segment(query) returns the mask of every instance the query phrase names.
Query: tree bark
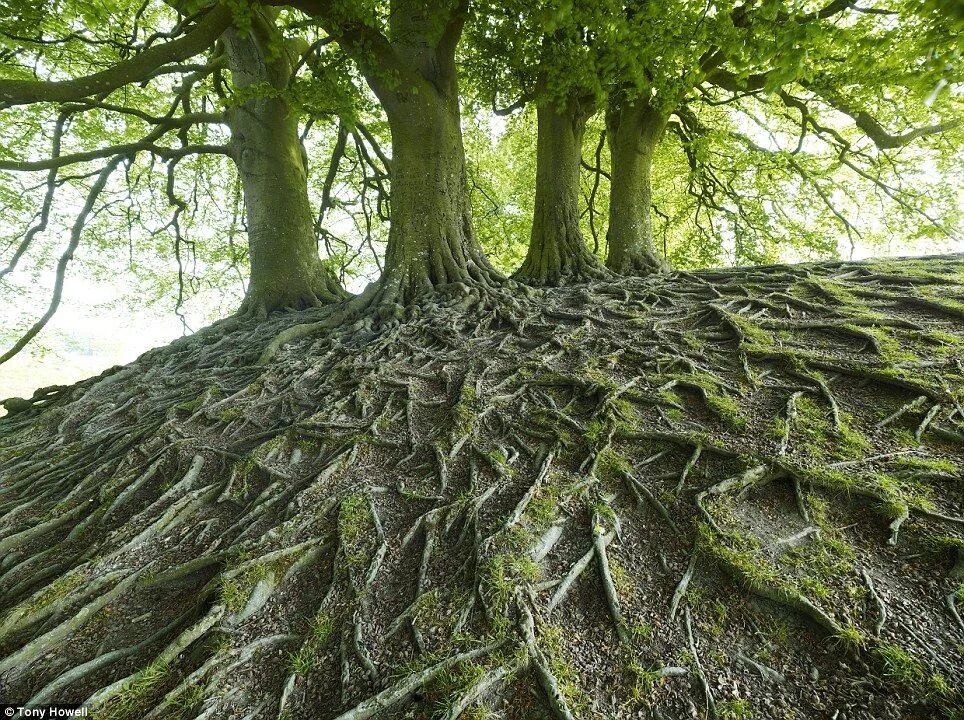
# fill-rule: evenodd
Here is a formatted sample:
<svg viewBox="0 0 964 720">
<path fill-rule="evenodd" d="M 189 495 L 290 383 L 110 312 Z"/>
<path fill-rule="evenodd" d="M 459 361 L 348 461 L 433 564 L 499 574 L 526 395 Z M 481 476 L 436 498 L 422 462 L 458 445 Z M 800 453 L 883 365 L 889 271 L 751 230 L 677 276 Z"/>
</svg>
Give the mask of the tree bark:
<svg viewBox="0 0 964 720">
<path fill-rule="evenodd" d="M 264 10 L 255 16 L 251 31 L 243 36 L 231 27 L 224 36 L 234 85 L 241 90 L 258 86 L 257 96 L 230 110 L 228 115 L 232 136 L 232 150 L 242 182 L 249 243 L 250 278 L 246 296 L 239 313 L 261 317 L 272 311 L 286 309 L 297 310 L 343 299 L 347 295 L 332 273 L 319 258 L 312 210 L 307 191 L 306 157 L 298 133 L 298 117 L 279 92 L 287 87 L 292 70 L 287 51 L 273 54 L 268 44 L 282 42 L 273 24 L 272 10 Z"/>
<path fill-rule="evenodd" d="M 415 0 L 392 0 L 388 35 L 369 26 L 362 18 L 346 19 L 346 11 L 325 0 L 311 3 L 309 11 L 317 14 L 326 29 L 358 64 L 364 77 L 386 111 L 392 139 L 390 228 L 384 273 L 378 284 L 365 293 L 366 301 L 383 306 L 407 306 L 425 292 L 437 289 L 462 291 L 495 288 L 505 280 L 489 263 L 475 239 L 471 218 L 460 115 L 456 51 L 468 11 L 468 0 L 430 6 Z"/>
<path fill-rule="evenodd" d="M 667 118 L 647 103 L 640 101 L 635 104 L 618 100 L 610 103 L 606 116 L 608 138 L 611 154 L 611 182 L 609 215 L 607 268 L 624 275 L 647 275 L 668 269 L 667 263 L 654 249 L 650 209 L 652 200 L 651 177 L 652 161 L 656 145 L 665 127 Z"/>
<path fill-rule="evenodd" d="M 562 109 L 548 103 L 537 108 L 537 158 L 535 203 L 530 241 L 527 255 L 515 277 L 529 284 L 552 286 L 604 276 L 605 271 L 598 259 L 586 247 L 579 223 L 579 190 L 582 141 L 589 112 L 580 102 L 571 101 Z"/>
<path fill-rule="evenodd" d="M 424 292 L 455 284 L 490 286 L 498 285 L 500 278 L 485 258 L 475 238 L 470 209 L 460 117 L 458 90 L 454 82 L 438 86 L 429 82 L 420 86 L 417 93 L 397 92 L 383 98 L 392 138 L 391 196 L 390 227 L 383 284 L 384 298 L 403 305 Z"/>
</svg>

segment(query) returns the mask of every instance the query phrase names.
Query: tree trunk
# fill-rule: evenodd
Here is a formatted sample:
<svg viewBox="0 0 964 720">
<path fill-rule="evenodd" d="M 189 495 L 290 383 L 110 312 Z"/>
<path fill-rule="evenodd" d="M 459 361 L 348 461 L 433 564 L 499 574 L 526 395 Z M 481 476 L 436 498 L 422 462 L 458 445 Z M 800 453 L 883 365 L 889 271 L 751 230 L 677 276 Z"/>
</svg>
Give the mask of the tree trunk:
<svg viewBox="0 0 964 720">
<path fill-rule="evenodd" d="M 469 201 L 457 89 L 426 84 L 416 93 L 397 93 L 383 102 L 388 118 L 392 140 L 391 197 L 390 227 L 383 286 L 383 299 L 405 305 L 421 293 L 446 286 L 452 289 L 473 285 L 482 286 L 497 285 L 500 279 L 483 255 L 474 236 Z"/>
<path fill-rule="evenodd" d="M 611 181 L 609 223 L 607 235 L 608 255 L 606 264 L 612 271 L 625 275 L 646 275 L 668 269 L 665 261 L 656 253 L 653 243 L 650 209 L 652 196 L 651 185 L 651 168 L 655 147 L 668 119 L 646 103 L 612 102 L 607 112 L 607 132 L 611 155 Z"/>
<path fill-rule="evenodd" d="M 412 0 L 392 0 L 388 37 L 378 32 L 365 32 L 363 25 L 331 25 L 328 29 L 355 60 L 386 113 L 392 137 L 390 226 L 384 273 L 379 283 L 364 295 L 388 312 L 395 312 L 426 292 L 439 289 L 474 294 L 502 284 L 504 278 L 489 264 L 476 240 L 472 226 L 461 125 L 456 51 L 467 12 L 468 2 L 460 2 L 451 14 Z"/>
<path fill-rule="evenodd" d="M 282 97 L 272 97 L 272 90 L 284 90 L 290 77 L 291 67 L 287 52 L 281 52 L 280 57 L 271 58 L 267 45 L 275 31 L 270 17 L 256 16 L 252 30 L 244 38 L 232 28 L 225 33 L 227 53 L 235 87 L 241 89 L 261 85 L 265 91 L 229 111 L 233 153 L 242 182 L 249 243 L 250 277 L 248 291 L 239 313 L 261 317 L 274 310 L 301 309 L 343 299 L 346 294 L 332 273 L 319 259 L 312 212 L 307 190 L 306 157 L 299 138 L 297 115 Z"/>
<path fill-rule="evenodd" d="M 550 104 L 540 105 L 538 109 L 536 191 L 531 235 L 527 256 L 514 277 L 533 285 L 556 285 L 604 276 L 605 272 L 599 261 L 586 246 L 579 226 L 579 189 L 582 140 L 588 113 L 578 102 L 571 102 L 563 111 Z"/>
</svg>

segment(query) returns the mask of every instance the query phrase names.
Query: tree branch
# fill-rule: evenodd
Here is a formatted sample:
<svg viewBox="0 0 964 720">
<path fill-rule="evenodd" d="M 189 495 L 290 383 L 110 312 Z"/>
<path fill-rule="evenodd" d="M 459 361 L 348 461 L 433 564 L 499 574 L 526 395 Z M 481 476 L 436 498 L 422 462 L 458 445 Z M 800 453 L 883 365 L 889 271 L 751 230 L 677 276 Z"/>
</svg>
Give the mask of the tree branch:
<svg viewBox="0 0 964 720">
<path fill-rule="evenodd" d="M 867 112 L 854 108 L 845 100 L 831 91 L 815 87 L 808 81 L 799 78 L 796 83 L 814 93 L 822 101 L 836 110 L 851 117 L 857 126 L 880 150 L 893 149 L 902 147 L 919 138 L 940 133 L 961 125 L 960 119 L 919 128 L 915 128 L 898 135 L 892 134 Z M 765 88 L 770 72 L 751 75 L 742 81 L 734 73 L 718 68 L 706 75 L 705 80 L 713 85 L 731 92 L 750 92 Z M 795 106 L 799 109 L 802 102 L 798 100 Z"/>
<path fill-rule="evenodd" d="M 398 78 L 405 77 L 416 83 L 422 78 L 415 78 L 411 70 L 402 60 L 386 35 L 368 24 L 352 10 L 346 9 L 352 5 L 331 0 L 267 0 L 264 4 L 276 6 L 283 5 L 295 8 L 307 15 L 316 19 L 325 31 L 336 40 L 358 65 L 378 96 L 388 92 L 394 75 Z"/>
<path fill-rule="evenodd" d="M 183 147 L 172 148 L 155 145 L 155 141 L 171 128 L 162 126 L 140 141 L 99 148 L 94 150 L 55 156 L 41 160 L 31 161 L 0 161 L 0 170 L 23 172 L 46 170 L 108 157 L 116 154 L 125 155 L 132 155 L 138 152 L 149 152 L 165 160 L 183 157 L 192 154 L 212 154 L 231 155 L 230 147 L 223 145 L 200 144 Z"/>
<path fill-rule="evenodd" d="M 44 231 L 48 225 L 50 212 L 58 183 L 57 178 L 59 168 L 55 166 L 49 170 L 46 182 L 46 190 L 38 222 L 28 229 L 5 269 L 0 270 L 0 279 L 14 270 L 18 263 L 29 247 L 35 236 Z M 69 118 L 69 113 L 61 112 L 55 124 L 52 142 L 52 157 L 56 158 L 60 156 L 61 143 L 65 126 Z"/>
<path fill-rule="evenodd" d="M 180 38 L 152 47 L 137 55 L 112 67 L 85 77 L 62 81 L 0 80 L 0 108 L 41 102 L 67 102 L 112 91 L 125 85 L 142 80 L 164 64 L 183 61 L 201 52 L 212 45 L 228 26 L 232 19 L 231 11 L 219 3 L 203 16 L 193 28 Z"/>
<path fill-rule="evenodd" d="M 812 83 L 801 80 L 799 84 L 814 93 L 822 100 L 836 110 L 852 118 L 856 126 L 881 150 L 900 148 L 919 138 L 940 133 L 961 125 L 960 119 L 919 128 L 915 128 L 901 134 L 896 135 L 889 132 L 874 118 L 865 111 L 855 108 L 848 102 L 837 94 L 822 88 L 814 87 Z"/>
<path fill-rule="evenodd" d="M 0 365 L 16 355 L 40 332 L 54 315 L 61 301 L 66 269 L 78 245 L 87 220 L 97 200 L 114 170 L 126 156 L 117 154 L 101 171 L 88 193 L 85 203 L 73 225 L 69 242 L 57 265 L 55 283 L 50 303 L 45 313 L 7 352 L 0 356 Z"/>
</svg>

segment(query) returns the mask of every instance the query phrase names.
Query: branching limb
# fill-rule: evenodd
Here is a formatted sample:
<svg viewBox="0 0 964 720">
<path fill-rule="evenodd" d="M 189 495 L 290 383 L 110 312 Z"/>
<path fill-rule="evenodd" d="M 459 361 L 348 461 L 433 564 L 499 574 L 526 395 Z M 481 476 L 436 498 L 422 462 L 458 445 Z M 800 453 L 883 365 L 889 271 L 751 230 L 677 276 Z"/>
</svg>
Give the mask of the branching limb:
<svg viewBox="0 0 964 720">
<path fill-rule="evenodd" d="M 108 93 L 123 86 L 141 81 L 163 65 L 188 59 L 200 53 L 214 44 L 231 22 L 232 14 L 228 6 L 217 4 L 202 17 L 195 26 L 182 37 L 163 44 L 156 45 L 131 58 L 105 70 L 86 77 L 62 81 L 0 80 L 0 106 L 5 107 L 41 102 L 64 102 Z"/>
<path fill-rule="evenodd" d="M 56 312 L 61 302 L 66 270 L 80 241 L 88 216 L 93 212 L 94 206 L 105 187 L 110 176 L 126 156 L 118 155 L 113 158 L 98 175 L 87 196 L 85 203 L 73 225 L 67 249 L 61 256 L 56 269 L 55 282 L 51 300 L 46 311 L 22 337 L 8 350 L 0 356 L 0 365 L 16 355 L 35 337 L 40 333 Z"/>
</svg>

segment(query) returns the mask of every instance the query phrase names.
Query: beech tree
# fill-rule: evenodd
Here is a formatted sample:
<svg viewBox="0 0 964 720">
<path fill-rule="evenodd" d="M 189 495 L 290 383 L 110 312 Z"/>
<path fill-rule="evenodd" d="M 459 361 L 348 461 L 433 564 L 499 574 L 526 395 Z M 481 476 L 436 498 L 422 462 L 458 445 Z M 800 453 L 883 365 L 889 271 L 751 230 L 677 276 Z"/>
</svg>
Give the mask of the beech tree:
<svg viewBox="0 0 964 720">
<path fill-rule="evenodd" d="M 241 177 L 248 232 L 250 279 L 241 312 L 259 317 L 279 308 L 298 309 L 346 297 L 334 276 L 318 257 L 316 228 L 309 205 L 304 155 L 298 121 L 305 108 L 292 107 L 294 67 L 307 64 L 300 54 L 318 51 L 296 35 L 287 38 L 276 23 L 277 10 L 258 7 L 234 19 L 229 8 L 219 5 L 181 16 L 172 31 L 156 31 L 141 42 L 135 20 L 134 37 L 120 41 L 77 33 L 46 40 L 44 32 L 56 33 L 71 17 L 39 20 L 36 38 L 9 33 L 29 45 L 38 63 L 63 50 L 76 58 L 76 48 L 97 48 L 99 55 L 75 60 L 78 76 L 70 79 L 0 79 L 0 93 L 6 107 L 59 103 L 49 158 L 41 160 L 10 159 L 2 167 L 17 172 L 47 171 L 46 194 L 39 220 L 24 233 L 3 274 L 12 272 L 37 235 L 46 229 L 64 169 L 110 159 L 104 176 L 91 187 L 68 248 L 62 258 L 49 311 L 3 356 L 5 360 L 23 347 L 47 322 L 59 305 L 66 266 L 83 234 L 85 220 L 95 207 L 111 172 L 123 163 L 128 167 L 140 154 L 167 164 L 167 195 L 174 212 L 170 225 L 176 237 L 175 251 L 180 265 L 186 242 L 181 229 L 190 204 L 178 194 L 174 176 L 182 159 L 213 154 L 233 159 Z M 66 132 L 82 116 L 90 117 L 89 126 L 102 129 L 73 140 L 87 146 L 75 152 L 62 152 Z M 172 16 L 164 7 L 135 16 L 162 23 Z M 32 8 L 9 20 L 15 28 L 30 23 Z M 231 139 L 217 134 L 218 125 L 230 127 Z M 109 69 L 81 74 L 106 62 Z M 82 4 L 70 7 L 82 17 L 86 9 Z M 172 135 L 176 136 L 174 147 L 161 144 Z M 111 94 L 123 93 L 128 100 L 114 100 Z M 231 86 L 225 84 L 224 71 L 230 72 Z M 139 126 L 148 128 L 147 135 L 137 135 Z M 224 202 L 224 193 L 208 201 Z M 168 83 L 171 76 L 179 80 L 171 89 Z M 118 119 L 124 125 L 118 139 Z M 136 82 L 146 90 L 131 88 Z"/>
<path fill-rule="evenodd" d="M 212 292 L 232 299 L 234 314 L 96 377 L 0 400 L 0 698 L 42 714 L 50 703 L 75 703 L 100 720 L 255 720 L 709 718 L 959 718 L 964 702 L 960 639 L 964 630 L 964 255 L 842 260 L 848 241 L 861 251 L 921 252 L 923 241 L 955 236 L 961 220 L 961 10 L 947 0 L 618 1 L 210 0 L 0 4 L 0 292 L 32 318 L 38 293 L 15 295 L 32 281 L 54 285 L 41 319 L 15 338 L 0 363 L 25 347 L 57 310 L 74 255 L 103 259 L 100 275 L 136 277 L 138 312 L 149 297 Z M 171 289 L 132 261 L 138 252 L 177 273 Z M 245 297 L 226 293 L 246 278 Z"/>
<path fill-rule="evenodd" d="M 233 82 L 240 93 L 253 89 L 256 95 L 227 111 L 232 135 L 232 151 L 242 182 L 247 220 L 251 277 L 248 294 L 240 311 L 262 316 L 278 308 L 300 309 L 342 299 L 346 296 L 331 271 L 319 258 L 313 211 L 308 197 L 306 155 L 299 136 L 299 116 L 284 96 L 289 88 L 298 54 L 295 42 L 285 38 L 275 23 L 276 10 L 267 8 L 250 13 L 248 30 L 242 35 L 235 27 L 226 29 L 224 43 Z"/>
<path fill-rule="evenodd" d="M 341 3 L 307 0 L 294 4 L 309 14 L 351 55 L 384 109 L 391 130 L 392 152 L 391 224 L 383 276 L 372 301 L 388 314 L 398 314 L 398 306 L 407 304 L 423 293 L 436 288 L 497 287 L 502 279 L 483 255 L 475 239 L 469 203 L 462 134 L 458 70 L 455 56 L 469 9 L 468 0 L 454 0 L 431 7 L 413 0 L 397 0 L 386 5 L 357 6 Z"/>
<path fill-rule="evenodd" d="M 554 285 L 604 276 L 600 261 L 587 249 L 580 226 L 580 164 L 586 122 L 596 111 L 603 89 L 598 73 L 598 42 L 594 26 L 604 22 L 605 3 L 573 3 L 559 7 L 552 3 L 498 3 L 483 8 L 472 43 L 479 86 L 488 94 L 493 108 L 503 98 L 510 98 L 509 111 L 532 102 L 536 107 L 537 126 L 535 196 L 528 252 L 515 277 L 533 285 Z"/>
<path fill-rule="evenodd" d="M 300 131 L 302 118 L 313 118 L 330 79 L 318 74 L 318 58 L 336 45 L 353 60 L 384 113 L 391 136 L 391 162 L 371 133 L 351 129 L 362 165 L 378 162 L 362 180 L 362 193 L 374 186 L 380 215 L 390 221 L 382 277 L 364 295 L 345 306 L 348 316 L 375 306 L 380 316 L 398 318 L 415 299 L 436 287 L 486 293 L 503 283 L 475 241 L 461 124 L 458 47 L 467 21 L 472 29 L 467 55 L 474 95 L 506 99 L 511 110 L 531 102 L 536 105 L 535 198 L 528 253 L 516 276 L 534 284 L 559 284 L 603 275 L 602 263 L 586 247 L 580 226 L 579 171 L 586 120 L 604 109 L 610 151 L 609 176 L 606 263 L 616 273 L 647 273 L 667 267 L 653 246 L 651 173 L 659 145 L 669 134 L 685 158 L 690 219 L 698 233 L 694 254 L 730 235 L 740 249 L 752 238 L 767 242 L 794 218 L 781 207 L 787 196 L 811 195 L 852 239 L 860 232 L 834 196 L 840 168 L 944 233 L 952 226 L 927 210 L 929 200 L 899 181 L 904 146 L 941 151 L 958 125 L 948 78 L 956 77 L 955 17 L 912 3 L 895 10 L 863 9 L 843 0 L 821 7 L 691 6 L 685 2 L 659 10 L 648 4 L 595 2 L 489 7 L 458 3 L 427 10 L 418 3 L 349 5 L 304 0 L 296 3 L 243 3 L 238 6 L 116 8 L 136 18 L 131 39 L 75 33 L 51 40 L 17 34 L 39 17 L 29 7 L 10 17 L 10 39 L 28 43 L 36 63 L 71 58 L 59 75 L 44 79 L 10 77 L 0 81 L 6 107 L 61 104 L 47 160 L 3 160 L 8 171 L 48 171 L 47 194 L 39 223 L 23 232 L 6 272 L 11 272 L 46 223 L 61 169 L 111 159 L 113 169 L 143 154 L 165 161 L 170 176 L 185 158 L 217 154 L 233 158 L 240 173 L 249 243 L 250 278 L 242 312 L 260 317 L 273 310 L 342 301 L 347 296 L 315 250 L 325 229 L 311 211 Z M 712 159 L 722 141 L 732 162 L 739 153 L 775 157 L 756 164 L 797 179 L 792 193 L 748 194 L 739 175 Z M 118 117 L 147 124 L 147 134 L 111 143 L 111 134 L 84 138 L 76 152 L 61 153 L 63 130 L 80 113 L 110 128 Z M 49 309 L 7 355 L 22 348 L 56 311 L 74 242 L 64 254 Z M 885 63 L 839 62 L 838 54 L 884 44 L 895 50 Z M 331 158 L 309 158 L 330 165 L 319 219 L 324 217 L 345 144 L 335 140 Z M 181 263 L 181 220 L 187 206 L 168 182 L 176 253 Z M 906 128 L 892 130 L 875 118 L 884 101 L 898 108 Z M 86 199 L 95 213 L 110 171 Z M 146 25 L 172 21 L 174 29 L 141 36 Z M 835 113 L 852 119 L 853 132 L 828 118 Z M 799 124 L 795 148 L 787 147 L 791 120 Z M 141 93 L 135 102 L 114 102 L 114 95 Z M 893 26 L 878 20 L 896 14 L 906 22 Z M 90 9 L 82 3 L 68 6 L 81 18 Z M 355 120 L 349 117 L 338 132 L 345 139 Z M 756 131 L 745 126 L 747 116 L 763 121 Z M 85 226 L 81 218 L 73 234 L 79 243 Z M 8 66 L 23 66 L 18 55 L 9 54 Z M 760 144 L 760 132 L 771 133 L 769 145 Z M 347 115 L 343 103 L 327 115 Z M 174 147 L 159 143 L 176 134 Z M 229 126 L 231 141 L 217 133 Z"/>
</svg>

